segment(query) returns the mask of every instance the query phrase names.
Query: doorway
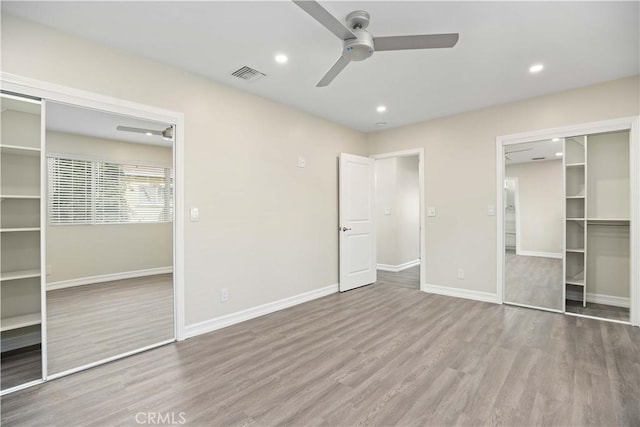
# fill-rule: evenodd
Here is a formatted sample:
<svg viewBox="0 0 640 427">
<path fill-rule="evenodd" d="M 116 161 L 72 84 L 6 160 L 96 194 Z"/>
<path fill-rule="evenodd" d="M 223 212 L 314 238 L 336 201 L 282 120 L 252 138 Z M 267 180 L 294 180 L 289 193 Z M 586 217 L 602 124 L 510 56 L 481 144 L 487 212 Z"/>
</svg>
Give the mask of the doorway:
<svg viewBox="0 0 640 427">
<path fill-rule="evenodd" d="M 424 265 L 423 261 L 424 245 L 422 233 L 423 191 L 423 149 L 417 149 L 370 156 L 375 160 L 375 204 L 377 253 L 376 257 L 377 283 L 381 283 L 420 290 L 422 282 Z"/>
</svg>

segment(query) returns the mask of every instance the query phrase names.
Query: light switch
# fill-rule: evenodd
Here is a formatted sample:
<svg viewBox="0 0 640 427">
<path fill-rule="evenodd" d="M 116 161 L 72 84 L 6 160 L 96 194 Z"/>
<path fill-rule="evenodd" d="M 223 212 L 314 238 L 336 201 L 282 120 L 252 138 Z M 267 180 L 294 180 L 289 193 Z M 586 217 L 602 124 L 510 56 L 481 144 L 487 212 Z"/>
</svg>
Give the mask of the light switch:
<svg viewBox="0 0 640 427">
<path fill-rule="evenodd" d="M 491 205 L 489 205 L 488 208 L 488 216 L 495 216 L 495 206 Z"/>
<path fill-rule="evenodd" d="M 297 162 L 297 166 L 300 168 L 305 168 L 306 166 L 306 161 L 304 157 L 300 156 L 299 155 Z"/>
<path fill-rule="evenodd" d="M 199 209 L 194 207 L 190 209 L 190 221 L 193 222 L 198 222 L 199 220 Z"/>
<path fill-rule="evenodd" d="M 436 208 L 434 207 L 428 207 L 427 210 L 427 216 L 430 217 L 436 217 Z"/>
<path fill-rule="evenodd" d="M 385 208 L 384 213 L 386 215 L 391 215 L 391 208 Z"/>
</svg>

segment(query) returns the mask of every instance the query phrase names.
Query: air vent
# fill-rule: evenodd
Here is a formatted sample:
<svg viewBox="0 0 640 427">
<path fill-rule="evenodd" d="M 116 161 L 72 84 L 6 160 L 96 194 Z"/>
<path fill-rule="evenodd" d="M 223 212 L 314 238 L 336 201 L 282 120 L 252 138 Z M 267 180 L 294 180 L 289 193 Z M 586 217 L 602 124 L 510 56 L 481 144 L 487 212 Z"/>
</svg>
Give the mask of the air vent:
<svg viewBox="0 0 640 427">
<path fill-rule="evenodd" d="M 547 158 L 545 157 L 535 157 L 531 159 L 534 161 L 544 160 Z"/>
<path fill-rule="evenodd" d="M 230 74 L 233 76 L 247 81 L 255 81 L 261 78 L 266 76 L 266 74 L 247 66 L 244 66 Z"/>
</svg>

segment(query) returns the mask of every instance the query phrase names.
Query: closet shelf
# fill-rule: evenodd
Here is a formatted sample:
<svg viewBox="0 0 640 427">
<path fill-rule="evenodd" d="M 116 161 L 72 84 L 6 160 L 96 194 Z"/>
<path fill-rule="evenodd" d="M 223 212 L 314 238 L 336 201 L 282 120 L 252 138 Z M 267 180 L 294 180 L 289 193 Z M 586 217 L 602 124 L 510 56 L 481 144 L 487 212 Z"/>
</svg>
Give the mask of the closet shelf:
<svg viewBox="0 0 640 427">
<path fill-rule="evenodd" d="M 581 286 L 585 286 L 584 271 L 585 270 L 583 270 L 578 273 L 572 276 L 567 276 L 565 282 L 567 284 Z"/>
<path fill-rule="evenodd" d="M 0 330 L 1 332 L 17 329 L 41 324 L 41 318 L 39 313 L 32 313 L 29 314 L 11 317 L 0 319 L 0 325 L 1 323 Z"/>
<path fill-rule="evenodd" d="M 583 195 L 573 195 L 569 196 L 566 196 L 567 199 L 583 199 L 586 197 Z"/>
<path fill-rule="evenodd" d="M 23 146 L 11 145 L 0 145 L 0 152 L 3 154 L 13 154 L 31 156 L 39 156 L 41 150 L 38 148 L 27 147 Z"/>
<path fill-rule="evenodd" d="M 565 165 L 567 168 L 578 167 L 584 167 L 585 165 L 585 163 L 583 162 L 579 162 L 577 163 L 568 163 Z"/>
<path fill-rule="evenodd" d="M 15 228 L 2 228 L 1 227 L 0 232 L 4 233 L 9 232 L 25 232 L 40 231 L 40 227 L 17 227 Z"/>
<path fill-rule="evenodd" d="M 30 270 L 12 271 L 8 272 L 4 272 L 0 273 L 0 281 L 6 281 L 22 279 L 29 278 L 40 277 L 42 272 L 38 269 L 32 269 Z"/>
<path fill-rule="evenodd" d="M 584 218 L 573 218 L 567 217 L 566 220 L 569 221 L 583 221 L 586 219 Z"/>
</svg>

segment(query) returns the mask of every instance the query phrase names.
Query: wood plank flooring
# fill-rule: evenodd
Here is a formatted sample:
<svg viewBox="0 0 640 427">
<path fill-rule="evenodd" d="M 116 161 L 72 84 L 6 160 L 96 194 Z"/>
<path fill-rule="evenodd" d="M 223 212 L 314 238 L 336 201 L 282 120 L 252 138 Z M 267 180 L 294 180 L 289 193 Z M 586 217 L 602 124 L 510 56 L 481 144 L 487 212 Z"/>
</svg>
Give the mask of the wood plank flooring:
<svg viewBox="0 0 640 427">
<path fill-rule="evenodd" d="M 2 426 L 45 425 L 136 425 L 136 414 L 184 417 L 186 425 L 205 426 L 258 425 L 391 426 L 466 425 L 542 426 L 640 426 L 640 328 L 540 311 L 428 294 L 407 287 L 380 283 L 333 295 L 174 344 L 169 345 L 2 397 Z"/>
<path fill-rule="evenodd" d="M 566 311 L 569 312 L 587 315 L 601 318 L 617 320 L 629 322 L 630 320 L 630 312 L 629 308 L 608 305 L 589 302 L 587 303 L 587 307 L 583 307 L 582 302 L 578 301 L 566 300 Z"/>
<path fill-rule="evenodd" d="M 2 353 L 0 364 L 0 389 L 4 390 L 15 386 L 42 379 L 42 358 L 40 345 L 39 344 Z"/>
<path fill-rule="evenodd" d="M 380 283 L 390 285 L 405 286 L 414 289 L 420 289 L 420 267 L 419 265 L 401 271 L 396 273 L 381 270 L 377 270 L 377 283 Z"/>
<path fill-rule="evenodd" d="M 173 283 L 172 274 L 162 274 L 55 290 L 47 292 L 47 318 L 48 368 L 50 374 L 61 372 L 109 357 L 174 338 L 173 293 Z"/>
<path fill-rule="evenodd" d="M 563 310 L 563 292 L 562 288 L 564 284 L 563 271 L 563 261 L 559 259 L 516 255 L 514 251 L 507 250 L 505 254 L 505 301 L 515 303 L 544 308 Z"/>
</svg>

